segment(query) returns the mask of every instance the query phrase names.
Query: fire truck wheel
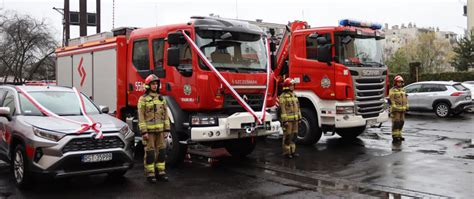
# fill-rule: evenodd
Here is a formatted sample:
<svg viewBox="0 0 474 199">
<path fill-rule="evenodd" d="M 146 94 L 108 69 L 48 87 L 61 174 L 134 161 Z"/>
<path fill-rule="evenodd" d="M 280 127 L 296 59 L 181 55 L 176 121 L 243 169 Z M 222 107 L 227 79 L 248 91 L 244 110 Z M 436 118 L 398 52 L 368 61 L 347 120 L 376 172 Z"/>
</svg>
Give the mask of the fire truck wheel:
<svg viewBox="0 0 474 199">
<path fill-rule="evenodd" d="M 227 141 L 225 145 L 226 150 L 234 157 L 242 158 L 245 157 L 251 153 L 252 153 L 256 145 L 256 139 L 246 138 L 242 138 L 244 139 L 236 139 Z"/>
<path fill-rule="evenodd" d="M 299 126 L 298 134 L 297 139 L 297 143 L 300 144 L 307 145 L 311 145 L 317 142 L 318 142 L 322 135 L 322 132 L 318 125 L 317 117 L 316 116 L 315 112 L 308 108 L 301 108 L 302 120 Z"/>
<path fill-rule="evenodd" d="M 167 152 L 166 163 L 172 167 L 175 167 L 182 163 L 186 154 L 187 146 L 179 143 L 179 132 L 175 131 L 174 129 L 174 125 L 171 125 L 171 131 L 167 136 L 165 139 L 166 144 L 167 148 Z"/>
<path fill-rule="evenodd" d="M 336 133 L 342 137 L 344 139 L 354 139 L 364 132 L 365 132 L 366 126 L 359 126 L 361 127 L 345 128 L 336 129 Z"/>
</svg>

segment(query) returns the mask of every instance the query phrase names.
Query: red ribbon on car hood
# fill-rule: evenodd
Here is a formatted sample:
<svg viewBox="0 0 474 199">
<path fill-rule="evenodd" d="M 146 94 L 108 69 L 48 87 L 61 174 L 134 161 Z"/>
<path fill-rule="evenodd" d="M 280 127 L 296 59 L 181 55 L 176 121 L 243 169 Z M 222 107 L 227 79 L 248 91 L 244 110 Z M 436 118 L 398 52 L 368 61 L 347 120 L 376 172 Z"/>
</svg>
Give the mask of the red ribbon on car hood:
<svg viewBox="0 0 474 199">
<path fill-rule="evenodd" d="M 266 107 L 266 102 L 269 88 L 268 90 L 270 79 L 270 61 L 269 63 L 270 57 L 269 52 L 268 45 L 266 45 L 267 61 L 267 67 L 266 71 L 267 77 L 265 94 L 264 95 L 264 99 L 262 107 L 262 116 L 259 118 L 255 112 L 235 90 L 229 83 L 213 65 L 209 61 L 199 48 L 193 41 L 185 32 L 186 31 L 182 30 L 181 31 L 185 38 L 191 46 L 192 48 L 204 62 L 218 78 L 223 85 L 229 90 L 230 90 L 232 95 L 243 108 L 248 112 L 257 120 L 258 124 L 262 124 L 265 119 Z"/>
<path fill-rule="evenodd" d="M 60 116 L 44 107 L 37 101 L 27 92 L 25 90 L 18 86 L 16 86 L 16 89 L 20 92 L 37 108 L 46 116 L 55 118 L 72 123 L 79 125 L 81 127 L 76 130 L 75 131 L 79 134 L 83 133 L 87 131 L 92 130 L 95 132 L 95 139 L 99 139 L 103 138 L 103 135 L 101 129 L 100 131 L 101 124 L 96 122 L 87 114 L 82 96 L 80 94 L 77 90 L 77 89 L 73 87 L 73 90 L 75 94 L 78 99 L 82 114 L 86 118 L 87 122 L 88 123 L 84 123 L 69 119 L 65 117 Z"/>
</svg>

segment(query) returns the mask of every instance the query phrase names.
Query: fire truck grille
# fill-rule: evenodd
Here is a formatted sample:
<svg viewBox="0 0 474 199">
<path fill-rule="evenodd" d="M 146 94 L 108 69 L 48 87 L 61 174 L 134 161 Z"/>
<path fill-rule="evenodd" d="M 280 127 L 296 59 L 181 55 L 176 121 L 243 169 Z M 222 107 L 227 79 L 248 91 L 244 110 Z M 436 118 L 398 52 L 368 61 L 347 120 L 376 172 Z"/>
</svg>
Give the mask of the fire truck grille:
<svg viewBox="0 0 474 199">
<path fill-rule="evenodd" d="M 260 110 L 263 104 L 263 94 L 240 94 L 243 99 L 247 102 L 252 109 L 256 110 Z M 235 112 L 238 111 L 245 111 L 245 110 L 237 101 L 233 96 L 229 94 L 225 94 L 224 97 L 224 101 L 223 108 L 231 110 Z"/>
<path fill-rule="evenodd" d="M 384 107 L 385 78 L 384 76 L 370 77 L 358 77 L 354 77 L 356 105 L 356 114 L 360 115 L 364 118 L 378 117 L 379 114 L 383 111 Z"/>
<path fill-rule="evenodd" d="M 125 144 L 124 143 L 119 137 L 115 136 L 106 136 L 101 139 L 87 138 L 77 138 L 73 139 L 66 144 L 67 145 L 63 147 L 62 151 L 63 153 L 75 151 L 85 151 L 102 149 L 119 148 L 124 148 Z"/>
</svg>

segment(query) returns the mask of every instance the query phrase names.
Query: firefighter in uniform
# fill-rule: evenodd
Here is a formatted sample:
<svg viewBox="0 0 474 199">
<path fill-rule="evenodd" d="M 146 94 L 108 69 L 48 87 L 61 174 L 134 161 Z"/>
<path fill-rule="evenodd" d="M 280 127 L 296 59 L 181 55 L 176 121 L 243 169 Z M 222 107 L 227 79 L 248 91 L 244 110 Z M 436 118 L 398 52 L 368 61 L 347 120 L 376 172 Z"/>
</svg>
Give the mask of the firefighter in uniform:
<svg viewBox="0 0 474 199">
<path fill-rule="evenodd" d="M 400 142 L 404 140 L 402 136 L 402 130 L 404 123 L 405 113 L 408 109 L 407 96 L 403 87 L 404 83 L 403 79 L 400 75 L 396 75 L 394 79 L 394 87 L 391 88 L 389 92 L 390 106 L 391 115 L 392 119 L 392 134 L 393 142 Z"/>
<path fill-rule="evenodd" d="M 283 145 L 283 155 L 288 158 L 291 158 L 299 156 L 295 152 L 296 144 L 295 146 L 295 141 L 297 137 L 298 129 L 299 122 L 301 121 L 301 115 L 299 103 L 297 98 L 293 91 L 294 89 L 294 81 L 290 78 L 286 78 L 283 83 L 283 91 L 279 98 L 280 115 L 280 119 L 283 125 L 283 129 L 284 133 L 282 145 Z"/>
<path fill-rule="evenodd" d="M 149 183 L 156 183 L 157 180 L 162 181 L 168 181 L 165 171 L 165 159 L 166 151 L 165 138 L 166 134 L 170 132 L 170 123 L 167 111 L 167 105 L 166 101 L 159 93 L 160 80 L 156 75 L 152 74 L 145 79 L 145 85 L 146 91 L 144 95 L 140 97 L 137 105 L 138 109 L 139 128 L 141 133 L 145 149 L 144 158 L 144 163 L 146 178 Z"/>
</svg>

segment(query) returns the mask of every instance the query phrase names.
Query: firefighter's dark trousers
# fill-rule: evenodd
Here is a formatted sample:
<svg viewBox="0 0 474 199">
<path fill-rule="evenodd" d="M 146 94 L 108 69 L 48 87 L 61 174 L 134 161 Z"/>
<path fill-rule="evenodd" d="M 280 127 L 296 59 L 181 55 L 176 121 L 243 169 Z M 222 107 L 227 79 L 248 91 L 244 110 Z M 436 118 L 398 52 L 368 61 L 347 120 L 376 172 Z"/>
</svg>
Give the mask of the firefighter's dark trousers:
<svg viewBox="0 0 474 199">
<path fill-rule="evenodd" d="M 403 111 L 395 111 L 391 113 L 392 121 L 392 137 L 395 138 L 401 138 L 402 136 L 402 131 L 404 124 L 405 116 L 405 112 Z"/>
<path fill-rule="evenodd" d="M 145 151 L 144 158 L 145 175 L 148 177 L 155 176 L 155 172 L 158 172 L 158 174 L 165 174 L 165 164 L 166 150 L 165 152 L 166 147 L 164 137 L 164 133 L 160 132 L 148 132 L 148 139 L 143 141 Z"/>
<path fill-rule="evenodd" d="M 294 154 L 296 149 L 296 147 L 295 142 L 297 138 L 298 128 L 298 121 L 291 121 L 285 123 L 283 131 L 283 144 L 282 142 L 283 148 L 283 154 L 285 155 L 290 154 Z"/>
</svg>

